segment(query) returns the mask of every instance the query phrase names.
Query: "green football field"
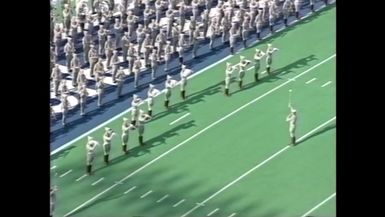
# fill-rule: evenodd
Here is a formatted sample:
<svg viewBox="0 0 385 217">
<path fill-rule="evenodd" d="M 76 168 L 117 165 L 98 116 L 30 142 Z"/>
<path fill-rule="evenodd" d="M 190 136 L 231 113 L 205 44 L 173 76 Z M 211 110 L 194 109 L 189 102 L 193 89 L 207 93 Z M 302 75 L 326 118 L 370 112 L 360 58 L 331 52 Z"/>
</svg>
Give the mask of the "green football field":
<svg viewBox="0 0 385 217">
<path fill-rule="evenodd" d="M 280 50 L 274 54 L 274 75 L 268 76 L 264 72 L 262 81 L 255 84 L 252 67 L 246 74 L 243 89 L 239 90 L 237 82 L 230 84 L 231 97 L 223 96 L 225 61 L 220 63 L 189 80 L 187 91 L 188 98 L 185 102 L 180 99 L 179 86 L 174 88 L 171 101 L 172 107 L 167 112 L 163 106 L 163 94 L 155 99 L 154 118 L 146 125 L 145 138 L 146 146 L 138 146 L 138 133 L 134 130 L 130 135 L 129 145 L 132 152 L 128 155 L 122 155 L 120 136 L 114 137 L 110 157 L 110 165 L 104 166 L 102 148 L 98 147 L 93 167 L 93 176 L 84 176 L 86 159 L 85 149 L 86 137 L 51 157 L 51 183 L 58 186 L 55 216 L 114 217 L 141 216 L 145 217 L 202 216 L 277 217 L 294 217 L 306 215 L 319 216 L 336 216 L 336 41 L 336 10 L 334 5 L 320 11 L 295 25 L 231 57 L 227 61 L 236 64 L 241 54 L 252 60 L 256 48 L 266 49 L 266 44 L 271 43 Z M 285 119 L 289 112 L 288 103 L 288 91 L 292 88 L 292 103 L 298 112 L 297 138 L 300 143 L 293 147 L 287 146 L 290 142 L 288 124 Z M 122 117 L 106 125 L 121 134 Z M 104 131 L 102 127 L 90 134 L 101 143 Z M 130 112 L 123 116 L 130 118 Z"/>
</svg>

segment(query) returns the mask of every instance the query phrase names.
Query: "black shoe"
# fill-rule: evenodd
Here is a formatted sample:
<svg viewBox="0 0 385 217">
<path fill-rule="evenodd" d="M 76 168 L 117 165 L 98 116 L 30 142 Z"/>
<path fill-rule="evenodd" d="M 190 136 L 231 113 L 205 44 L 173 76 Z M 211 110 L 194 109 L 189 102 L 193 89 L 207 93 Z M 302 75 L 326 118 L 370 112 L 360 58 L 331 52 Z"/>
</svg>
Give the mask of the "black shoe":
<svg viewBox="0 0 385 217">
<path fill-rule="evenodd" d="M 104 163 L 107 164 L 108 164 L 108 155 L 104 155 Z"/>
<path fill-rule="evenodd" d="M 296 145 L 296 138 L 295 137 L 291 137 L 291 145 L 294 146 Z"/>
<path fill-rule="evenodd" d="M 259 81 L 258 74 L 257 72 L 254 76 L 255 78 L 255 82 L 258 82 Z"/>
</svg>

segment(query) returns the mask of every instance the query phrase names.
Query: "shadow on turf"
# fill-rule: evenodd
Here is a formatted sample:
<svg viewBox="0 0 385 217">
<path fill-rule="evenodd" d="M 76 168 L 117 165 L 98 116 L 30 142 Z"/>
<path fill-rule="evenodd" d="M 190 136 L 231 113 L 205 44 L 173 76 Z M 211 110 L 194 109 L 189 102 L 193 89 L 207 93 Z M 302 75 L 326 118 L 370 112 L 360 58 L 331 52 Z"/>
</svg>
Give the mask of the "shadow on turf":
<svg viewBox="0 0 385 217">
<path fill-rule="evenodd" d="M 146 140 L 145 135 L 144 136 L 144 141 L 145 145 L 141 146 L 137 146 L 131 149 L 129 149 L 130 153 L 126 155 L 123 154 L 118 157 L 111 159 L 111 160 L 108 166 L 103 166 L 94 170 L 94 172 L 96 172 L 109 167 L 115 164 L 117 164 L 127 159 L 128 158 L 135 157 L 139 157 L 146 154 L 151 153 L 151 148 L 159 145 L 166 144 L 166 140 L 171 137 L 178 136 L 178 131 L 189 128 L 195 126 L 194 122 L 196 121 L 192 120 L 185 123 L 179 125 L 163 133 L 156 137 Z M 131 137 L 130 140 L 135 139 L 137 139 Z"/>
<path fill-rule="evenodd" d="M 137 189 L 133 190 L 126 195 L 124 192 L 133 186 L 132 182 L 126 180 L 123 184 L 116 186 L 114 191 L 111 191 L 105 194 L 71 214 L 73 216 L 85 210 L 102 202 L 112 201 L 126 196 L 140 200 L 140 196 L 152 188 L 153 192 L 146 197 L 146 201 L 153 201 L 141 207 L 142 212 L 148 212 L 150 209 L 157 213 L 157 216 L 171 216 L 166 213 L 164 215 L 161 213 L 170 211 L 161 206 L 154 206 L 154 203 L 168 193 L 169 197 L 164 201 L 162 203 L 169 201 L 179 201 L 184 198 L 192 192 L 204 186 L 204 178 L 197 181 L 191 181 L 187 175 L 183 173 L 177 173 L 169 168 L 157 168 L 157 170 L 152 172 L 150 177 L 142 177 L 138 181 L 138 177 L 134 177 L 140 184 L 136 185 Z M 171 192 L 164 191 L 158 184 L 164 184 L 168 186 L 179 185 L 180 187 Z M 120 206 L 127 206 L 127 200 L 121 200 L 116 205 L 117 209 Z M 199 197 L 204 197 L 212 193 L 208 190 L 202 192 Z M 136 215 L 141 217 L 141 213 L 132 213 L 128 216 Z M 194 202 L 186 200 L 186 203 L 196 204 Z M 136 202 L 131 200 L 130 204 Z M 127 214 L 122 214 L 122 216 L 127 216 Z M 117 217 L 121 215 L 113 215 Z M 178 184 L 179 183 L 183 183 L 183 185 Z M 162 210 L 155 210 L 160 209 Z"/>
<path fill-rule="evenodd" d="M 170 114 L 174 114 L 189 111 L 188 105 L 191 105 L 200 102 L 204 102 L 204 97 L 212 95 L 217 93 L 221 91 L 223 83 L 222 81 L 219 82 L 205 89 L 189 94 L 188 89 L 187 87 L 186 96 L 186 100 L 178 102 L 174 104 L 171 104 L 174 102 L 170 101 L 170 106 L 168 110 L 165 110 L 159 113 L 155 113 L 151 121 L 153 121 L 161 118 Z M 176 94 L 178 98 L 179 96 L 180 98 L 180 92 L 178 91 L 174 91 L 173 94 Z M 160 101 L 160 103 L 164 103 L 164 101 Z"/>
<path fill-rule="evenodd" d="M 51 162 L 53 160 L 59 159 L 57 158 L 65 157 L 70 153 L 72 149 L 76 148 L 76 146 L 71 146 L 51 156 L 50 158 Z"/>
<path fill-rule="evenodd" d="M 336 123 L 333 123 L 333 124 L 323 128 L 322 129 L 315 132 L 316 133 L 310 134 L 310 135 L 306 137 L 298 143 L 295 145 L 297 146 L 306 141 L 312 138 L 324 133 L 328 131 L 336 128 Z"/>
</svg>

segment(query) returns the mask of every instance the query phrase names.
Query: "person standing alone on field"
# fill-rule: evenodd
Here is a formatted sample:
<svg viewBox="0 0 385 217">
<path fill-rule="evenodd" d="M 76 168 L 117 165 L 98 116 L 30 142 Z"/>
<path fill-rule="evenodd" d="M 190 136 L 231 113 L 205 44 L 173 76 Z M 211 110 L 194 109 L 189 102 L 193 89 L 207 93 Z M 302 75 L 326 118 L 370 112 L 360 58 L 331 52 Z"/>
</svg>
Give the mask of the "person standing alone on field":
<svg viewBox="0 0 385 217">
<path fill-rule="evenodd" d="M 297 112 L 289 103 L 290 112 L 291 113 L 287 116 L 286 121 L 289 122 L 289 131 L 291 139 L 291 144 L 293 147 L 296 143 L 296 139 L 295 134 L 297 119 Z"/>
</svg>

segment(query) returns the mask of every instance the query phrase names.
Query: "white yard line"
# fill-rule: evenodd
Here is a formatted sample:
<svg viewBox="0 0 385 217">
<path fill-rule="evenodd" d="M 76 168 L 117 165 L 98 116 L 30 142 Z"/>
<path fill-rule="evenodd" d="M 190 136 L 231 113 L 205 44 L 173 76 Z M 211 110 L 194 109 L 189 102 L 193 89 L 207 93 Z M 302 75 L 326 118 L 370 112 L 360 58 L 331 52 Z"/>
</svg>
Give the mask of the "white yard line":
<svg viewBox="0 0 385 217">
<path fill-rule="evenodd" d="M 104 177 L 103 177 L 91 184 L 93 186 L 102 181 L 103 179 L 104 181 Z"/>
<path fill-rule="evenodd" d="M 229 216 L 227 217 L 232 217 L 236 215 L 236 213 L 233 213 Z"/>
<path fill-rule="evenodd" d="M 170 125 L 172 125 L 185 117 L 191 114 L 189 113 L 186 114 L 179 118 L 170 123 Z"/>
<path fill-rule="evenodd" d="M 305 83 L 308 84 L 316 80 L 318 78 L 313 78 L 309 80 Z"/>
<path fill-rule="evenodd" d="M 63 177 L 72 172 L 72 169 L 69 170 L 65 173 L 59 176 L 59 177 Z"/>
<path fill-rule="evenodd" d="M 311 209 L 303 215 L 301 216 L 304 217 L 305 217 L 321 206 L 336 195 L 336 193 L 334 193 L 331 195 L 323 201 Z"/>
<path fill-rule="evenodd" d="M 123 193 L 126 194 L 131 191 L 135 189 L 137 187 L 135 186 L 132 187 L 125 192 Z"/>
<path fill-rule="evenodd" d="M 320 87 L 324 87 L 332 83 L 332 81 L 329 81 L 327 82 Z"/>
<path fill-rule="evenodd" d="M 172 206 L 175 207 L 176 207 L 185 201 L 185 199 L 183 199 L 181 200 Z"/>
<path fill-rule="evenodd" d="M 207 216 L 210 216 L 219 210 L 219 208 L 216 208 L 216 209 L 209 213 Z"/>
<path fill-rule="evenodd" d="M 156 202 L 158 203 L 162 201 L 168 197 L 170 196 L 168 194 L 164 196 L 157 201 Z"/>
<path fill-rule="evenodd" d="M 149 191 L 141 196 L 140 198 L 143 198 L 147 196 L 152 193 L 152 190 Z"/>
<path fill-rule="evenodd" d="M 199 203 L 203 204 L 207 203 L 207 202 L 215 197 L 225 190 L 233 185 L 248 175 L 252 172 L 260 167 L 280 154 L 288 149 L 290 146 L 288 145 L 278 151 L 262 162 L 258 164 L 251 169 L 244 173 L 240 176 L 216 192 L 206 199 Z M 312 133 L 326 125 L 332 121 L 336 118 L 335 116 L 329 120 L 318 126 L 314 129 L 309 132 L 298 139 L 297 142 L 299 142 L 305 138 Z M 195 207 L 191 209 L 180 217 L 184 217 L 188 215 L 201 206 L 197 205 Z"/>
<path fill-rule="evenodd" d="M 76 179 L 76 182 L 79 181 L 87 176 L 87 174 L 85 174 L 80 177 Z"/>
<path fill-rule="evenodd" d="M 119 182 L 122 182 L 151 165 L 157 161 L 173 151 L 201 134 L 219 123 L 235 114 L 250 105 L 266 96 L 271 93 L 288 84 L 291 81 L 287 81 L 266 92 L 260 96 L 247 103 L 230 113 L 218 120 L 209 125 L 192 136 L 170 149 L 139 168 L 120 180 Z M 114 188 L 118 184 L 114 184 L 103 191 L 88 200 L 72 210 L 72 211 L 68 212 L 65 216 L 67 216 L 80 209 L 91 202 L 107 192 Z M 317 67 L 330 60 L 336 56 L 334 53 L 333 55 L 313 66 L 301 73 L 295 76 L 294 78 L 297 78 L 307 73 Z"/>
</svg>

